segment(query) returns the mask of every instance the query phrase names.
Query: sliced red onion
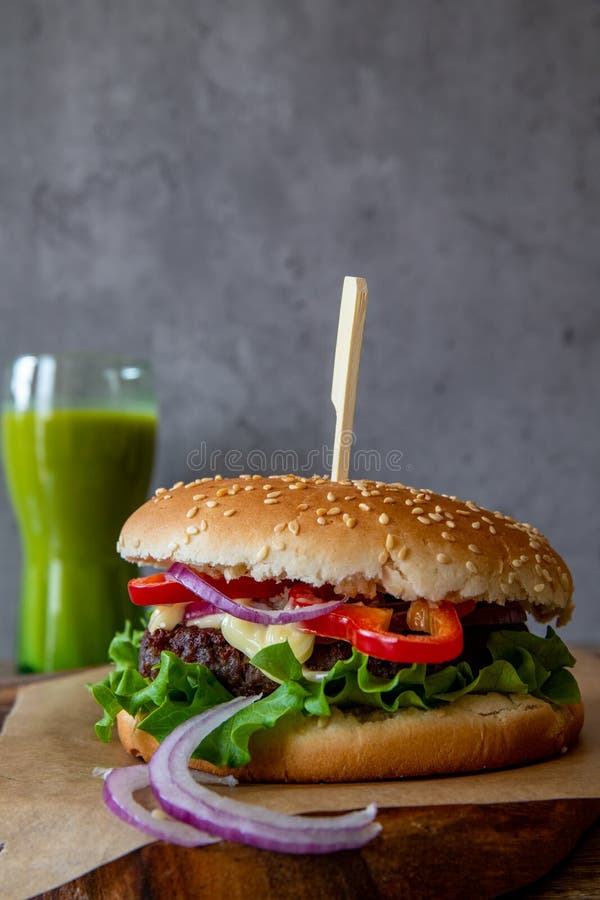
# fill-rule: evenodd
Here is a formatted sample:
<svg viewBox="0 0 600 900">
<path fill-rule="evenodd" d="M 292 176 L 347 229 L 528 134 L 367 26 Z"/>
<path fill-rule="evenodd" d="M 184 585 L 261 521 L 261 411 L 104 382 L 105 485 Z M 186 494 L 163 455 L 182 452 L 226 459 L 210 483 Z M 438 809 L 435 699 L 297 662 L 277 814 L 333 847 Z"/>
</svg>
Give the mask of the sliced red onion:
<svg viewBox="0 0 600 900">
<path fill-rule="evenodd" d="M 271 625 L 279 625 L 305 621 L 319 616 L 336 608 L 344 603 L 346 598 L 342 597 L 338 600 L 324 602 L 289 610 L 276 610 L 255 606 L 245 606 L 232 599 L 184 564 L 175 563 L 168 569 L 168 574 L 187 588 L 222 612 L 228 613 L 240 619 L 258 624 Z"/>
<path fill-rule="evenodd" d="M 214 605 L 201 599 L 197 599 L 187 604 L 184 613 L 184 621 L 188 621 L 191 619 L 201 618 L 207 616 L 222 613 Z"/>
<path fill-rule="evenodd" d="M 254 701 L 256 697 L 235 699 L 190 719 L 179 726 L 162 742 L 149 763 L 151 787 L 164 810 L 181 821 L 219 837 L 260 848 L 291 853 L 322 853 L 361 847 L 376 836 L 382 829 L 374 820 L 377 810 L 375 803 L 362 810 L 333 817 L 301 817 L 282 814 L 216 794 L 195 782 L 188 767 L 191 755 L 200 742 L 218 726 Z"/>
<path fill-rule="evenodd" d="M 148 765 L 140 764 L 110 770 L 106 776 L 103 787 L 103 799 L 107 808 L 122 820 L 136 827 L 154 838 L 187 847 L 201 846 L 218 842 L 219 838 L 175 819 L 157 817 L 133 798 L 133 793 L 150 785 Z"/>
</svg>

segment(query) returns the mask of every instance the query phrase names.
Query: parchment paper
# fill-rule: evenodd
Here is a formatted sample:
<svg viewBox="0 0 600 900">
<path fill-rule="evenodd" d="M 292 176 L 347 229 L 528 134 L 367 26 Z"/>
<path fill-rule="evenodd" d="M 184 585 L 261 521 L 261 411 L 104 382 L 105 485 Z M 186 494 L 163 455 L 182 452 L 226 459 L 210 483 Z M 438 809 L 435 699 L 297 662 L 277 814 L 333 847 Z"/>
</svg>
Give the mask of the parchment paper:
<svg viewBox="0 0 600 900">
<path fill-rule="evenodd" d="M 91 775 L 94 768 L 128 765 L 132 762 L 115 738 L 108 746 L 97 741 L 92 728 L 100 710 L 83 685 L 104 676 L 101 668 L 21 688 L 0 738 L 0 896 L 9 900 L 19 900 L 56 887 L 150 842 L 148 838 L 115 818 L 105 809 L 101 798 L 102 780 Z M 350 785 L 271 786 L 236 786 L 234 796 L 284 812 L 339 811 L 360 807 L 374 800 L 382 807 L 547 800 L 600 797 L 600 660 L 580 650 L 575 672 L 583 693 L 587 718 L 578 747 L 563 757 L 518 769 L 474 775 Z"/>
</svg>

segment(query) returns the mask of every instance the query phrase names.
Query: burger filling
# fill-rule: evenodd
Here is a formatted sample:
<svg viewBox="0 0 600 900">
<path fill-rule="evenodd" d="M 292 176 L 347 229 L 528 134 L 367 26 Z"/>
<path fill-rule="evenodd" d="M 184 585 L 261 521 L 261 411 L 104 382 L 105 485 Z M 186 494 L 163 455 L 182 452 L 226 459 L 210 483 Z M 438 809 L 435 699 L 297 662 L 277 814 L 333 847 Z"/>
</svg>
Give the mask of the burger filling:
<svg viewBox="0 0 600 900">
<path fill-rule="evenodd" d="M 336 596 L 332 588 L 316 589 L 306 584 L 214 579 L 177 564 L 167 573 L 131 581 L 129 594 L 135 604 L 154 607 L 146 628 L 137 631 L 129 626 L 111 642 L 110 654 L 115 670 L 90 690 L 106 712 L 95 728 L 99 737 L 108 741 L 117 713 L 122 709 L 139 719 L 139 727 L 161 740 L 179 723 L 206 709 L 240 695 L 263 694 L 262 699 L 243 710 L 203 741 L 196 755 L 216 764 L 236 768 L 249 762 L 251 735 L 291 715 L 330 717 L 332 707 L 377 709 L 388 714 L 403 708 L 427 709 L 452 703 L 469 693 L 531 694 L 553 704 L 580 702 L 578 687 L 568 668 L 576 661 L 550 626 L 544 638 L 528 632 L 525 613 L 519 603 L 408 603 L 383 593 L 374 598 Z"/>
</svg>

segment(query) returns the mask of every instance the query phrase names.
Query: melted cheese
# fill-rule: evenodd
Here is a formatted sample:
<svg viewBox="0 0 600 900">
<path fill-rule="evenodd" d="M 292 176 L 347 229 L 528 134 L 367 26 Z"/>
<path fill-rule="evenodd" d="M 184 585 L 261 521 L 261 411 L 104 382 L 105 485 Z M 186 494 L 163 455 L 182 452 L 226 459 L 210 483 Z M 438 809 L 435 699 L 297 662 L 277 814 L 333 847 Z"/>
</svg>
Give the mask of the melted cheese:
<svg viewBox="0 0 600 900">
<path fill-rule="evenodd" d="M 158 606 L 152 611 L 148 624 L 148 630 L 152 633 L 158 629 L 173 630 L 183 619 L 184 611 L 187 605 L 185 602 L 180 604 L 174 604 Z"/>
<path fill-rule="evenodd" d="M 221 625 L 221 631 L 226 640 L 233 646 L 250 658 L 260 650 L 267 646 L 288 641 L 291 649 L 298 661 L 303 663 L 310 657 L 313 651 L 315 636 L 304 632 L 296 625 L 292 624 L 284 625 L 263 625 L 247 622 L 230 615 L 224 615 Z"/>
<path fill-rule="evenodd" d="M 201 628 L 218 628 L 227 642 L 250 658 L 266 646 L 287 641 L 297 660 L 303 664 L 312 654 L 316 636 L 303 632 L 296 624 L 280 625 L 264 625 L 248 622 L 228 614 L 217 613 L 188 620 L 185 625 L 194 625 Z M 159 629 L 172 630 L 183 621 L 186 603 L 157 606 L 152 613 L 147 627 L 151 633 Z"/>
</svg>

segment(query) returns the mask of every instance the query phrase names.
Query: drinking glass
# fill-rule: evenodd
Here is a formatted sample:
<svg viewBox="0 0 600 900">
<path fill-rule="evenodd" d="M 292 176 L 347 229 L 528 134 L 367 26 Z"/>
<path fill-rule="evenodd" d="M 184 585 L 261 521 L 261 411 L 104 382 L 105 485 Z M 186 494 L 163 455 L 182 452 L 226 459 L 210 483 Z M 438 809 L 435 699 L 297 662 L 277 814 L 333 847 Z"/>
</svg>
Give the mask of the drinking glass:
<svg viewBox="0 0 600 900">
<path fill-rule="evenodd" d="M 126 586 L 129 579 L 137 575 L 137 567 L 122 560 L 115 549 L 120 529 L 127 516 L 142 502 L 148 491 L 153 461 L 157 416 L 150 363 L 113 355 L 88 354 L 20 355 L 8 368 L 2 404 L 2 440 L 6 481 L 21 535 L 22 563 L 17 654 L 19 671 L 36 672 L 73 668 L 105 662 L 110 639 L 131 613 Z"/>
</svg>

